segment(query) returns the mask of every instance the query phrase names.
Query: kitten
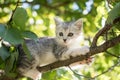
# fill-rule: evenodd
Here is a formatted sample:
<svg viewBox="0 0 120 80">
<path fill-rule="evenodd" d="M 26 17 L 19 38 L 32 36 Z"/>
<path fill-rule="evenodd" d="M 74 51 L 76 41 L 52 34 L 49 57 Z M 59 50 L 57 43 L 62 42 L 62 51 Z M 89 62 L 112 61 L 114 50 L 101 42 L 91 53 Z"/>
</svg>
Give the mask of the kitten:
<svg viewBox="0 0 120 80">
<path fill-rule="evenodd" d="M 56 30 L 56 37 L 52 38 L 48 37 L 44 37 L 40 38 L 36 41 L 32 40 L 27 40 L 25 41 L 28 49 L 30 51 L 32 58 L 33 59 L 28 59 L 26 54 L 21 54 L 24 52 L 20 52 L 22 47 L 19 47 L 19 49 L 20 55 L 19 60 L 20 58 L 18 68 L 21 74 L 25 76 L 33 79 L 34 80 L 38 80 L 40 72 L 35 68 L 38 66 L 42 66 L 55 62 L 59 60 L 65 60 L 70 58 L 70 56 L 74 56 L 73 57 L 80 55 L 84 55 L 89 51 L 89 47 L 85 46 L 80 46 L 80 42 L 79 39 L 81 32 L 81 28 L 82 30 L 83 23 L 82 19 L 78 19 L 77 21 L 71 22 L 64 22 L 59 19 L 60 18 L 55 18 Z"/>
</svg>

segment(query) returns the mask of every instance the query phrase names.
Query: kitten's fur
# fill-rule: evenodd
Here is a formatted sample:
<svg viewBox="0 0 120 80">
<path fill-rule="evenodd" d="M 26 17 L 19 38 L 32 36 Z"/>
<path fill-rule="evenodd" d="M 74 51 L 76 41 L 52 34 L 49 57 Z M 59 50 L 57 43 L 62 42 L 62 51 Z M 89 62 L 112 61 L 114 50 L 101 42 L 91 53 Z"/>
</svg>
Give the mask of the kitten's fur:
<svg viewBox="0 0 120 80">
<path fill-rule="evenodd" d="M 55 18 L 56 28 L 56 37 L 53 38 L 45 37 L 40 38 L 36 41 L 32 40 L 26 40 L 26 44 L 32 56 L 32 59 L 28 59 L 26 54 L 24 54 L 20 55 L 20 60 L 18 68 L 22 75 L 32 78 L 34 80 L 38 80 L 39 76 L 37 76 L 41 73 L 36 69 L 37 66 L 41 66 L 49 64 L 59 60 L 64 60 L 70 58 L 70 56 L 74 56 L 73 57 L 80 55 L 85 55 L 89 50 L 89 48 L 85 46 L 80 46 L 79 37 L 81 33 L 81 31 L 83 24 L 82 19 L 78 19 L 77 21 L 71 22 L 64 22 L 59 19 L 60 18 Z"/>
</svg>

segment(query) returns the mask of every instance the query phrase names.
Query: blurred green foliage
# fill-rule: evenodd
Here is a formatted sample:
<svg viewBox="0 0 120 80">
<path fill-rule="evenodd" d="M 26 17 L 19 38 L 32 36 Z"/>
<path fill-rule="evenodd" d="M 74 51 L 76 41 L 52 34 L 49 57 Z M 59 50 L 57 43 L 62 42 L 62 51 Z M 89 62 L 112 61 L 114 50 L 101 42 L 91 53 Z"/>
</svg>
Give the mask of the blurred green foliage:
<svg viewBox="0 0 120 80">
<path fill-rule="evenodd" d="M 17 0 L 0 0 L 0 69 L 6 71 L 7 76 L 14 77 L 18 74 L 15 73 L 15 68 L 16 68 L 15 64 L 17 60 L 18 54 L 13 47 L 17 44 L 22 43 L 24 47 L 26 52 L 28 52 L 26 47 L 24 45 L 24 38 L 27 38 L 36 39 L 38 35 L 38 37 L 47 36 L 55 36 L 55 32 L 54 34 L 55 28 L 54 17 L 57 16 L 61 17 L 64 21 L 68 21 L 75 20 L 81 18 L 83 18 L 84 22 L 84 26 L 83 28 L 84 32 L 84 36 L 86 40 L 85 43 L 90 45 L 90 43 L 95 34 L 105 25 L 105 22 L 111 24 L 116 17 L 120 17 L 120 4 L 119 0 L 68 0 L 59 0 L 61 1 L 55 0 L 20 0 L 19 7 L 18 6 L 13 15 L 12 11 L 16 8 Z M 115 57 L 108 54 L 108 52 L 118 56 L 120 55 L 120 45 L 116 45 L 116 46 L 109 49 L 107 53 L 105 52 L 97 55 L 96 54 L 94 63 L 91 66 L 87 66 L 81 69 L 77 69 L 75 70 L 78 74 L 74 74 L 71 70 L 64 68 L 57 69 L 43 74 L 42 79 L 40 80 L 88 80 L 88 78 L 83 78 L 83 76 L 77 75 L 80 74 L 90 77 L 93 77 L 101 73 L 106 70 L 113 65 L 119 60 Z M 98 77 L 96 77 L 96 80 L 120 80 L 120 67 L 115 67 L 114 69 L 109 72 Z M 120 31 L 120 23 L 116 23 L 118 24 L 114 25 L 113 29 L 108 32 L 107 37 L 109 38 L 106 38 L 106 36 L 99 39 L 98 44 L 99 44 L 103 43 L 106 39 L 110 39 L 115 37 L 116 35 L 120 34 L 119 29 Z M 2 44 L 3 40 L 13 45 L 9 49 Z M 28 79 L 24 79 L 22 80 L 26 80 Z M 12 19 L 11 17 L 12 14 Z"/>
</svg>

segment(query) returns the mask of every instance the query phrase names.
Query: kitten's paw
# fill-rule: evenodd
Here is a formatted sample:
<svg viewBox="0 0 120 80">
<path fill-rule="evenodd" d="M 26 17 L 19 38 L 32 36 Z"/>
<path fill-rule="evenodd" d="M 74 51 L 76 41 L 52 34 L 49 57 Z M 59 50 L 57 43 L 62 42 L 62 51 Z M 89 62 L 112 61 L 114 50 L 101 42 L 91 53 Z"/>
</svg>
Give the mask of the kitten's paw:
<svg viewBox="0 0 120 80">
<path fill-rule="evenodd" d="M 65 60 L 70 58 L 71 57 L 67 54 L 63 54 L 65 55 L 62 55 L 61 59 L 60 57 L 59 60 Z"/>
<path fill-rule="evenodd" d="M 90 48 L 87 46 L 83 46 L 81 49 L 82 53 L 81 51 L 82 55 L 84 55 L 90 51 Z"/>
<path fill-rule="evenodd" d="M 80 48 L 78 48 L 73 50 L 70 55 L 73 57 L 80 56 L 81 55 L 85 55 L 88 51 L 89 53 L 89 47 L 88 46 L 84 46 Z"/>
<path fill-rule="evenodd" d="M 83 46 L 83 47 L 75 49 L 73 49 L 66 52 L 68 53 L 62 54 L 62 55 L 60 59 L 61 60 L 65 60 L 71 58 L 69 57 L 74 57 L 82 55 L 85 55 L 88 51 L 89 53 L 89 47 L 87 46 Z"/>
</svg>

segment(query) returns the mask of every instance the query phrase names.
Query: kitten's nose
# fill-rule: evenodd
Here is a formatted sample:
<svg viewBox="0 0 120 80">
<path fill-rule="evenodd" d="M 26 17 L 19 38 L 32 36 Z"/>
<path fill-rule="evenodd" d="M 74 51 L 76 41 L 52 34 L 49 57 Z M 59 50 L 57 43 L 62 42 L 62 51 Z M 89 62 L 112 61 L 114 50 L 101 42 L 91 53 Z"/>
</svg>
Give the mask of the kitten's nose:
<svg viewBox="0 0 120 80">
<path fill-rule="evenodd" d="M 63 40 L 65 43 L 67 39 L 63 39 Z"/>
</svg>

